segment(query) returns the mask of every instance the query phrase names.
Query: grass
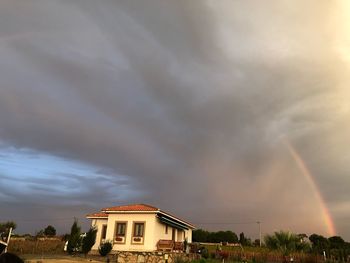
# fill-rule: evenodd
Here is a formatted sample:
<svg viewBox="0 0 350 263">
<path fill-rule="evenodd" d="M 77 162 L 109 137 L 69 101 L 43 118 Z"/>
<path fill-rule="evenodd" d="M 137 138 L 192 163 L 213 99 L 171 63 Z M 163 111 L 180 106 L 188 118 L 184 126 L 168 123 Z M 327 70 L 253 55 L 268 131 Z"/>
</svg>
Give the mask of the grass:
<svg viewBox="0 0 350 263">
<path fill-rule="evenodd" d="M 64 254 L 64 250 L 63 252 L 65 241 L 57 240 L 11 240 L 9 244 L 8 251 L 9 252 L 14 253 L 19 255 L 28 254 L 34 254 L 38 255 L 47 254 Z"/>
<path fill-rule="evenodd" d="M 289 261 L 292 256 L 295 262 L 310 262 L 310 263 L 323 261 L 321 257 L 316 255 L 303 253 L 293 253 L 290 257 L 286 259 L 280 252 L 271 250 L 267 248 L 263 247 L 240 247 L 222 246 L 222 251 L 217 254 L 215 245 L 204 245 L 208 251 L 208 260 L 200 262 L 196 261 L 195 263 L 206 263 L 222 262 L 216 258 L 225 258 L 225 262 L 250 262 L 254 263 L 275 262 L 282 262 L 286 260 Z"/>
<path fill-rule="evenodd" d="M 27 255 L 20 255 L 20 256 L 25 262 L 30 263 L 56 263 L 85 262 L 98 263 L 102 262 L 106 262 L 107 257 L 103 257 L 96 255 L 89 255 L 86 257 L 83 255 L 74 255 L 74 256 L 66 254 L 52 255 L 54 254 L 48 255 L 37 255 L 29 254 Z M 111 255 L 110 258 L 111 260 Z"/>
<path fill-rule="evenodd" d="M 106 262 L 106 259 L 85 258 L 83 257 L 75 257 L 59 255 L 60 256 L 53 256 L 49 257 L 45 256 L 46 257 L 30 256 L 21 256 L 22 259 L 27 263 L 65 263 L 84 262 L 97 263 Z"/>
</svg>

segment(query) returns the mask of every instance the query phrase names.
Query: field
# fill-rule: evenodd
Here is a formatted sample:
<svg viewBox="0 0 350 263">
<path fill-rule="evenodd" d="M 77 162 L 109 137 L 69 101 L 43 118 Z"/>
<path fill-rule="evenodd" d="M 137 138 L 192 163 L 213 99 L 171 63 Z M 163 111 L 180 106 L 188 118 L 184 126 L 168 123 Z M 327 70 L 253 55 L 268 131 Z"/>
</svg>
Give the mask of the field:
<svg viewBox="0 0 350 263">
<path fill-rule="evenodd" d="M 103 258 L 99 256 L 95 256 L 89 255 L 86 259 L 83 255 L 79 256 L 70 256 L 63 250 L 65 242 L 61 240 L 18 240 L 12 239 L 9 245 L 8 252 L 16 254 L 28 263 L 59 263 L 82 262 L 90 262 L 94 263 L 101 262 L 106 262 L 106 258 Z"/>
<path fill-rule="evenodd" d="M 318 262 L 322 262 L 323 258 L 319 256 L 311 254 L 303 253 L 293 253 L 287 257 L 283 256 L 280 252 L 276 251 L 272 251 L 264 247 L 242 247 L 222 246 L 221 251 L 217 251 L 217 245 L 203 245 L 207 250 L 209 254 L 206 255 L 208 259 L 224 259 L 228 262 L 265 262 L 284 262 L 288 261 L 299 262 L 311 262 L 309 263 Z"/>
<path fill-rule="evenodd" d="M 75 257 L 67 255 L 47 255 L 43 256 L 33 255 L 20 255 L 21 258 L 27 263 L 69 263 L 80 262 L 80 263 L 84 262 L 97 263 L 106 262 L 106 258 L 98 257 L 90 257 L 90 256 L 86 258 L 83 256 L 79 256 Z"/>
<path fill-rule="evenodd" d="M 101 256 L 89 255 L 86 259 L 83 255 L 75 256 L 71 256 L 63 251 L 64 245 L 65 242 L 60 240 L 36 240 L 11 240 L 8 251 L 17 254 L 27 262 L 30 263 L 50 263 L 89 262 L 106 262 L 106 258 L 100 257 Z M 271 251 L 265 248 L 255 247 L 246 247 L 242 248 L 240 247 L 222 246 L 221 251 L 217 251 L 217 247 L 214 245 L 204 245 L 207 250 L 207 255 L 203 255 L 208 259 L 207 262 L 221 261 L 222 258 L 227 262 L 276 262 L 290 261 L 290 258 L 286 259 L 279 253 L 275 251 Z M 299 253 L 291 255 L 294 262 L 321 262 L 323 259 L 314 255 Z"/>
<path fill-rule="evenodd" d="M 18 255 L 30 254 L 41 255 L 45 255 L 49 254 L 53 255 L 64 254 L 64 246 L 65 242 L 61 240 L 27 240 L 29 239 L 23 240 L 16 240 L 14 239 L 10 241 L 9 245 L 8 252 L 14 253 Z"/>
</svg>

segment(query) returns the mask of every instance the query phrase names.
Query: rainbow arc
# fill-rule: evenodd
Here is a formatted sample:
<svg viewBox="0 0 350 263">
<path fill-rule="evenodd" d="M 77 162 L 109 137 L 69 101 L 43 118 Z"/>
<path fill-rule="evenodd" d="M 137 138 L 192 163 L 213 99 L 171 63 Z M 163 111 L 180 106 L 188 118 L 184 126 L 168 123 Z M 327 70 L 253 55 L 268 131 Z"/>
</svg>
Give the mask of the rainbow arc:
<svg viewBox="0 0 350 263">
<path fill-rule="evenodd" d="M 327 232 L 329 236 L 335 236 L 336 234 L 336 229 L 330 213 L 322 196 L 318 186 L 313 177 L 305 162 L 292 144 L 286 138 L 284 141 L 291 155 L 292 156 L 301 172 L 306 179 L 309 184 L 320 207 L 322 214 L 323 220 L 327 228 Z"/>
</svg>

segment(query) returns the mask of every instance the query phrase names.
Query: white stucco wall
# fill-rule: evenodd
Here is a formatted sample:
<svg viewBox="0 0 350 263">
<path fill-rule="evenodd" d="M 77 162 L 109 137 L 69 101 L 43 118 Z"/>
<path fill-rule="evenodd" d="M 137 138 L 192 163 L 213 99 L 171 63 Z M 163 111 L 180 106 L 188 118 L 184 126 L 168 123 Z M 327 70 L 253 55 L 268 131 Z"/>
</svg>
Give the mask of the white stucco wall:
<svg viewBox="0 0 350 263">
<path fill-rule="evenodd" d="M 103 225 L 107 225 L 108 220 L 106 219 L 92 219 L 92 225 L 91 223 L 92 228 L 93 226 L 97 228 L 96 242 L 92 248 L 94 251 L 95 249 L 97 250 L 100 244 L 101 240 L 102 229 Z"/>
<path fill-rule="evenodd" d="M 158 220 L 155 213 L 148 213 L 126 214 L 118 213 L 114 214 L 110 213 L 107 219 L 92 219 L 92 225 L 95 225 L 98 229 L 96 240 L 96 242 L 92 249 L 98 249 L 101 241 L 102 228 L 104 224 L 107 224 L 106 240 L 112 241 L 113 246 L 113 250 L 118 251 L 155 251 L 158 240 L 163 239 L 172 240 L 172 227 L 168 225 L 168 233 L 166 234 L 165 230 L 166 226 Z M 133 226 L 134 222 L 143 222 L 145 223 L 143 244 L 132 244 Z M 116 227 L 116 222 L 126 222 L 126 238 L 125 243 L 122 244 L 115 241 Z M 184 234 L 175 228 L 175 241 L 184 241 Z M 188 230 L 185 230 L 185 236 L 190 244 L 192 241 L 192 229 Z"/>
<path fill-rule="evenodd" d="M 161 239 L 170 240 L 172 239 L 172 227 L 170 226 L 168 226 L 168 232 L 166 235 L 165 230 L 165 224 L 161 224 L 158 219 L 156 219 L 155 230 L 154 234 L 155 238 L 157 241 Z"/>
<path fill-rule="evenodd" d="M 113 250 L 126 251 L 154 251 L 156 248 L 156 242 L 154 234 L 155 230 L 156 218 L 154 213 L 150 214 L 143 213 L 137 214 L 121 214 L 109 214 L 108 220 L 107 233 L 107 239 L 113 241 Z M 145 222 L 144 233 L 144 237 L 143 244 L 132 244 L 133 226 L 134 222 Z M 127 222 L 126 233 L 126 239 L 124 244 L 122 244 L 115 242 L 116 222 Z"/>
<path fill-rule="evenodd" d="M 187 230 L 185 231 L 185 235 L 187 238 L 188 243 L 192 243 L 192 229 Z"/>
</svg>

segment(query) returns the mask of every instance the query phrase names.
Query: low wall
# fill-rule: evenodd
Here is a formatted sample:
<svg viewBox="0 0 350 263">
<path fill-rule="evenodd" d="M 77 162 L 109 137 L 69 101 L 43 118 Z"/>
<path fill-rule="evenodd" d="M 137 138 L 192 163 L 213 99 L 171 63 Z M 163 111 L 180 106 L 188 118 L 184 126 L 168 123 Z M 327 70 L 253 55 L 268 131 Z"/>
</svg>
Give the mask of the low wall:
<svg viewBox="0 0 350 263">
<path fill-rule="evenodd" d="M 180 259 L 183 261 L 190 261 L 198 258 L 198 255 L 194 254 L 179 253 L 171 252 L 141 252 L 119 251 L 115 252 L 111 251 L 109 258 L 111 259 L 111 262 L 122 263 L 172 263 L 176 262 L 176 259 Z"/>
</svg>

